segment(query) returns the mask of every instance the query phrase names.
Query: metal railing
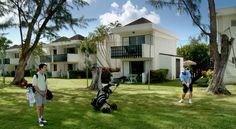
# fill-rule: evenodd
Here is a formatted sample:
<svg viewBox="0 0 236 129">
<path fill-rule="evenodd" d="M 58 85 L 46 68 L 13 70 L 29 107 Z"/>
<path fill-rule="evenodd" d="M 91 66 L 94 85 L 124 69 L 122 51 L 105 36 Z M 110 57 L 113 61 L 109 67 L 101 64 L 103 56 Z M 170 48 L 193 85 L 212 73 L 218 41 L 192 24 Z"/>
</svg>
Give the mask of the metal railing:
<svg viewBox="0 0 236 129">
<path fill-rule="evenodd" d="M 111 58 L 135 58 L 142 57 L 142 45 L 130 45 L 128 46 L 117 46 L 111 47 Z"/>
</svg>

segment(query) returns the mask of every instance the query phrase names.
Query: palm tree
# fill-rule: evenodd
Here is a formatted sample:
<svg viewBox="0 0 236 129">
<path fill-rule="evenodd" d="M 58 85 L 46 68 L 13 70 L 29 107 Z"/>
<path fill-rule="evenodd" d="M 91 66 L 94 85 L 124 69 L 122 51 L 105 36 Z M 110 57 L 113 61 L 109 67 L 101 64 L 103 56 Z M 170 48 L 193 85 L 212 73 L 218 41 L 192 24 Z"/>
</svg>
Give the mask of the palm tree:
<svg viewBox="0 0 236 129">
<path fill-rule="evenodd" d="M 123 25 L 117 20 L 115 22 L 111 22 L 109 25 L 111 28 L 120 27 Z"/>
<path fill-rule="evenodd" d="M 85 58 L 86 70 L 87 86 L 88 88 L 88 69 L 89 65 L 88 67 L 89 60 L 88 60 L 90 55 L 92 54 L 96 54 L 97 51 L 95 42 L 93 41 L 94 33 L 90 33 L 88 37 L 84 38 L 83 42 L 82 40 L 79 46 L 81 52 L 84 53 L 85 53 Z"/>
<path fill-rule="evenodd" d="M 98 27 L 97 27 L 95 31 L 95 35 L 96 35 L 95 41 L 97 44 L 97 52 L 98 50 L 97 54 L 97 56 L 98 54 L 97 59 L 101 61 L 100 62 L 99 66 L 104 67 L 104 66 L 111 67 L 110 52 L 110 51 L 106 49 L 109 48 L 110 48 L 108 43 L 107 42 L 109 39 L 110 30 L 111 28 L 107 26 L 103 25 L 102 25 Z M 103 62 L 105 63 L 100 63 Z"/>
<path fill-rule="evenodd" d="M 87 37 L 81 42 L 79 47 L 80 47 L 81 52 L 85 53 L 87 57 L 88 58 L 90 54 L 97 54 L 97 58 L 98 66 L 101 67 L 107 66 L 109 67 L 111 66 L 110 59 L 110 55 L 108 50 L 106 49 L 110 47 L 107 47 L 108 44 L 106 42 L 109 36 L 110 31 L 110 27 L 104 25 L 100 25 L 102 26 L 97 27 L 95 31 L 92 33 L 90 33 L 88 37 Z M 93 78 L 90 87 L 91 90 L 97 89 L 100 85 L 101 87 L 101 69 L 99 68 L 94 68 L 93 70 L 92 68 L 92 72 Z M 102 63 L 105 62 L 106 62 L 106 64 Z M 98 55 L 99 53 L 99 57 Z"/>
</svg>

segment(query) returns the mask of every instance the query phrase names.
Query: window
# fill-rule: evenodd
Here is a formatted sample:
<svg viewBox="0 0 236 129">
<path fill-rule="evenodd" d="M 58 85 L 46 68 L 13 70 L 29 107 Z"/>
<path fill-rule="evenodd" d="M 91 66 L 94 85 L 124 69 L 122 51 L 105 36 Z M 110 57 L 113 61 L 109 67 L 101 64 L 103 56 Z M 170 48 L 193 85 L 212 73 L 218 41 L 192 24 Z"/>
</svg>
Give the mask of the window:
<svg viewBox="0 0 236 129">
<path fill-rule="evenodd" d="M 68 64 L 68 71 L 75 70 L 76 70 L 76 64 Z"/>
<path fill-rule="evenodd" d="M 76 52 L 75 48 L 67 48 L 67 53 L 75 54 Z"/>
<path fill-rule="evenodd" d="M 122 40 L 122 46 L 127 46 L 129 43 L 129 38 L 127 37 L 123 37 Z"/>
<path fill-rule="evenodd" d="M 57 65 L 55 63 L 53 66 L 53 70 L 56 71 L 57 71 Z"/>
<path fill-rule="evenodd" d="M 53 54 L 56 55 L 57 54 L 57 50 L 55 49 L 53 49 Z"/>
<path fill-rule="evenodd" d="M 235 64 L 236 64 L 236 57 L 232 57 L 232 63 Z"/>
<path fill-rule="evenodd" d="M 134 61 L 130 62 L 130 73 L 133 74 L 142 74 L 144 71 L 144 62 L 142 61 Z"/>
<path fill-rule="evenodd" d="M 141 35 L 139 36 L 135 36 L 129 37 L 129 45 L 140 45 L 145 44 L 145 35 Z"/>
<path fill-rule="evenodd" d="M 15 58 L 19 58 L 19 53 L 15 53 Z"/>
<path fill-rule="evenodd" d="M 231 26 L 236 26 L 236 20 L 231 20 Z"/>
</svg>

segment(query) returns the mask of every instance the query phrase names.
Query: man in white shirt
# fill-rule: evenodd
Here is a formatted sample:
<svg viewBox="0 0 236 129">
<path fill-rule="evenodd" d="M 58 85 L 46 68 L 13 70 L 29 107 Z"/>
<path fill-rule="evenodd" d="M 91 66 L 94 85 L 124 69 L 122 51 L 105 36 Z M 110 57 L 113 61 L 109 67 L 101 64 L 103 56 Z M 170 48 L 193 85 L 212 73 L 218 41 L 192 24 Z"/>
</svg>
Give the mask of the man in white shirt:
<svg viewBox="0 0 236 129">
<path fill-rule="evenodd" d="M 47 65 L 45 64 L 40 64 L 39 66 L 39 70 L 33 77 L 33 81 L 32 83 L 36 91 L 36 96 L 37 110 L 39 126 L 43 126 L 48 123 L 47 122 L 43 117 L 44 109 L 44 107 L 46 103 L 46 96 L 48 88 L 47 83 L 46 74 L 45 76 L 47 69 Z"/>
</svg>

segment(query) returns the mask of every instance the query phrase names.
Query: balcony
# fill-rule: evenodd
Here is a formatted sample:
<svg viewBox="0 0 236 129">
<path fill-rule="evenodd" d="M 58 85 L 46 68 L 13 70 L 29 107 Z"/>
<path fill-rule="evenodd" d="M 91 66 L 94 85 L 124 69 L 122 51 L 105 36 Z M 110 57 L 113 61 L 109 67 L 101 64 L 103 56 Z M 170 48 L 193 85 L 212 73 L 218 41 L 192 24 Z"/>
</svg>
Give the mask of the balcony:
<svg viewBox="0 0 236 129">
<path fill-rule="evenodd" d="M 50 63 L 53 62 L 79 62 L 79 58 L 78 54 L 56 54 L 58 55 L 55 55 L 51 56 L 53 55 L 40 56 L 40 62 Z"/>
<path fill-rule="evenodd" d="M 121 46 L 115 46 L 111 47 L 111 58 L 153 58 L 154 56 L 153 51 L 154 49 L 152 45 L 151 46 L 148 44 L 143 44 L 141 45 L 137 45 Z"/>
<path fill-rule="evenodd" d="M 46 55 L 44 56 L 40 56 L 40 62 L 48 63 L 52 61 L 52 56 L 50 55 Z"/>
<path fill-rule="evenodd" d="M 58 55 L 53 55 L 53 62 L 67 62 L 67 54 L 56 54 Z"/>
</svg>

